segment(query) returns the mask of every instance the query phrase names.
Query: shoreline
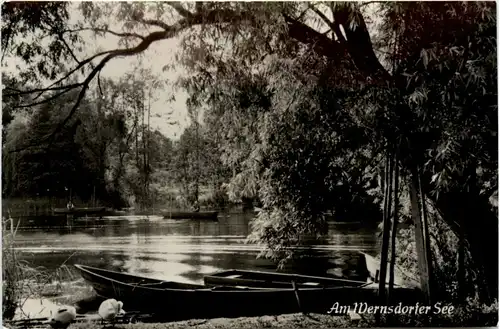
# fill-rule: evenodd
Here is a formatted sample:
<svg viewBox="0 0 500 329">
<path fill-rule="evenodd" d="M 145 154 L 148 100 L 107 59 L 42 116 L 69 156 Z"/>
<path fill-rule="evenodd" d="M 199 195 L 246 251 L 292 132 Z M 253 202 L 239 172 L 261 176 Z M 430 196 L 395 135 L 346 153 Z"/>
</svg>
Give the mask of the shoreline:
<svg viewBox="0 0 500 329">
<path fill-rule="evenodd" d="M 369 323 L 365 320 L 353 321 L 346 315 L 336 316 L 314 313 L 306 315 L 299 313 L 288 314 L 273 316 L 244 317 L 232 318 L 197 319 L 169 322 L 151 322 L 123 323 L 117 323 L 115 328 L 140 329 L 177 329 L 186 328 L 209 329 L 226 329 L 281 328 L 287 328 L 291 329 L 302 328 L 339 328 L 362 327 L 370 327 Z M 69 329 L 102 329 L 103 327 L 100 321 L 90 320 L 88 321 L 74 323 L 70 325 Z M 20 328 L 28 328 L 31 326 L 4 323 L 4 327 L 9 329 Z"/>
</svg>

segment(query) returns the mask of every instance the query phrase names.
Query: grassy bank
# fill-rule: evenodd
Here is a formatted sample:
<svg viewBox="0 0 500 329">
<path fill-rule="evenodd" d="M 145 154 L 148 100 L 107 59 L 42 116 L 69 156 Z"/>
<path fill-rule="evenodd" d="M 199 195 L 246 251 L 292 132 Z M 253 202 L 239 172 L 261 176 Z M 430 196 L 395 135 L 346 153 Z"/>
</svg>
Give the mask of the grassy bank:
<svg viewBox="0 0 500 329">
<path fill-rule="evenodd" d="M 348 315 L 334 316 L 326 314 L 302 314 L 298 313 L 273 316 L 244 317 L 234 318 L 197 319 L 171 322 L 146 322 L 126 323 L 119 321 L 114 328 L 131 329 L 179 329 L 183 328 L 212 329 L 216 328 L 220 329 L 281 328 L 352 328 L 357 327 L 361 328 L 376 327 L 455 327 L 459 326 L 474 327 L 493 327 L 497 325 L 497 318 L 491 312 L 486 313 L 480 312 L 475 313 L 476 320 L 462 322 L 464 316 L 463 312 L 471 311 L 464 309 L 446 317 L 440 317 L 413 315 L 400 315 L 390 318 L 383 314 L 378 326 L 374 314 L 361 314 L 359 319 L 351 319 Z M 98 319 L 98 315 L 94 314 L 71 325 L 70 329 L 102 329 L 106 327 Z M 3 323 L 7 328 L 14 329 L 40 327 L 40 323 L 34 326 L 27 325 L 15 323 Z"/>
<path fill-rule="evenodd" d="M 370 323 L 362 319 L 358 322 L 352 322 L 348 316 L 332 316 L 321 314 L 312 314 L 308 315 L 298 314 L 288 314 L 286 315 L 251 317 L 229 318 L 222 318 L 203 320 L 192 320 L 163 323 L 144 323 L 122 324 L 117 324 L 115 328 L 134 329 L 177 329 L 186 328 L 209 329 L 226 329 L 275 328 L 288 328 L 292 329 L 299 328 L 338 328 L 361 327 L 369 327 Z M 102 329 L 103 325 L 98 321 L 84 322 L 72 324 L 70 329 Z M 17 328 L 14 326 L 9 326 L 9 328 Z"/>
</svg>

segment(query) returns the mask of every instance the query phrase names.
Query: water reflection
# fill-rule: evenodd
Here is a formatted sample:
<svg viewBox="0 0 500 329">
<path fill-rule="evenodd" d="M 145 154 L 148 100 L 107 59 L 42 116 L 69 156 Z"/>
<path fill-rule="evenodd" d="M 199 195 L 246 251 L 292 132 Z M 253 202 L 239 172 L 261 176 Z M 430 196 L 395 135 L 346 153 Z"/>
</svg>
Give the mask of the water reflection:
<svg viewBox="0 0 500 329">
<path fill-rule="evenodd" d="M 165 220 L 160 217 L 129 216 L 108 218 L 100 220 L 76 220 L 71 228 L 57 226 L 48 226 L 41 229 L 35 225 L 22 227 L 17 235 L 16 248 L 22 252 L 22 257 L 36 266 L 44 266 L 48 268 L 56 268 L 65 261 L 69 265 L 78 263 L 168 280 L 201 283 L 204 275 L 223 269 L 239 268 L 240 269 L 275 270 L 276 266 L 268 260 L 255 258 L 261 249 L 259 246 L 244 243 L 249 231 L 249 224 L 253 215 L 249 213 L 220 214 L 219 222 L 180 220 Z M 370 251 L 376 248 L 376 228 L 364 226 L 360 223 L 342 224 L 331 224 L 328 236 L 303 251 L 303 256 L 289 265 L 286 271 L 315 275 L 323 275 L 327 274 L 358 279 L 363 275 L 358 268 L 359 258 L 359 251 Z"/>
</svg>

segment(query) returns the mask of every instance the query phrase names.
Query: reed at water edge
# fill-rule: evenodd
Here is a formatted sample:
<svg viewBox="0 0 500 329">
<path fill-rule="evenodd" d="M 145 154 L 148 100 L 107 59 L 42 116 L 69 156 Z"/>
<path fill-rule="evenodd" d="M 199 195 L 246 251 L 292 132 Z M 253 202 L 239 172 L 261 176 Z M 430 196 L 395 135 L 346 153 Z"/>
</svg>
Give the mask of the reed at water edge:
<svg viewBox="0 0 500 329">
<path fill-rule="evenodd" d="M 17 317 L 28 318 L 30 314 L 24 314 L 23 307 L 28 300 L 36 299 L 51 298 L 75 291 L 70 281 L 78 277 L 66 264 L 71 256 L 67 259 L 54 271 L 50 271 L 43 267 L 34 267 L 26 261 L 22 259 L 14 247 L 18 228 L 10 216 L 7 218 L 2 218 L 2 288 L 3 292 L 2 301 L 2 320 L 7 321 L 13 319 L 17 312 L 22 314 L 17 314 Z M 82 297 L 76 295 L 74 298 Z"/>
</svg>

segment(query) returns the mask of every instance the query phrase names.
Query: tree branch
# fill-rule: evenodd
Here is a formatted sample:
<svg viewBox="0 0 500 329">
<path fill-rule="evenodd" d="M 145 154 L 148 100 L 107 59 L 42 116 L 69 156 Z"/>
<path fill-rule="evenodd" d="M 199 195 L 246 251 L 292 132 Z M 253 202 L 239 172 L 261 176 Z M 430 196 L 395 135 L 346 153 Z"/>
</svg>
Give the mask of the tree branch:
<svg viewBox="0 0 500 329">
<path fill-rule="evenodd" d="M 103 96 L 103 93 L 101 85 L 100 73 L 102 72 L 99 72 L 97 79 L 99 80 L 97 80 L 98 82 L 98 88 L 101 96 Z"/>
<path fill-rule="evenodd" d="M 203 2 L 199 1 L 196 1 L 195 4 L 196 13 L 198 14 L 202 12 L 203 6 Z"/>
<path fill-rule="evenodd" d="M 349 54 L 353 62 L 357 66 L 358 70 L 368 77 L 376 77 L 381 78 L 384 83 L 388 81 L 392 82 L 392 77 L 382 65 L 376 56 L 374 52 L 370 37 L 364 19 L 358 9 L 352 9 L 349 7 L 343 7 L 332 10 L 334 18 L 334 31 L 337 35 L 343 37 L 336 41 L 331 39 L 326 36 L 321 34 L 307 25 L 290 17 L 285 14 L 285 19 L 289 27 L 289 35 L 293 38 L 300 42 L 313 45 L 313 49 L 320 55 L 324 55 L 334 60 L 344 57 Z M 347 38 L 345 43 L 339 42 L 344 39 L 338 25 L 342 25 Z M 353 13 L 357 24 L 354 25 L 350 24 Z"/>
<path fill-rule="evenodd" d="M 49 86 L 50 87 L 59 83 L 66 79 L 78 70 L 82 68 L 87 64 L 91 63 L 92 61 L 98 57 L 108 54 L 113 52 L 115 50 L 106 50 L 108 51 L 103 51 L 96 54 L 80 62 L 80 64 L 73 69 L 64 76 Z"/>
<path fill-rule="evenodd" d="M 343 35 L 341 31 L 338 23 L 332 21 L 326 17 L 327 16 L 312 4 L 310 2 L 309 7 L 330 27 L 330 28 L 335 34 L 340 42 L 344 44 L 346 43 L 346 40 Z M 330 7 L 332 10 L 332 14 L 334 13 L 333 6 L 331 2 Z"/>
<path fill-rule="evenodd" d="M 58 90 L 68 88 L 75 88 L 82 85 L 82 83 L 80 83 L 69 85 L 57 87 L 53 87 L 69 77 L 78 70 L 96 58 L 110 53 L 115 50 L 107 50 L 109 51 L 104 51 L 96 54 L 90 57 L 83 61 L 64 76 L 58 80 L 47 87 L 39 89 L 28 90 L 24 91 L 20 91 L 15 94 L 9 94 L 3 96 L 15 96 L 21 94 L 28 94 L 38 92 L 40 93 L 32 100 L 35 100 L 42 96 L 46 91 L 54 90 Z"/>
<path fill-rule="evenodd" d="M 325 56 L 333 60 L 337 60 L 343 57 L 345 53 L 344 47 L 339 43 L 318 32 L 307 25 L 294 19 L 287 15 L 283 15 L 288 25 L 289 35 L 298 41 L 307 44 L 312 44 L 314 49 L 317 54 Z"/>
<path fill-rule="evenodd" d="M 20 90 L 10 87 L 5 87 L 6 90 L 11 90 L 15 91 L 15 93 L 2 95 L 4 96 L 2 97 L 9 97 L 23 95 L 34 93 L 42 91 L 52 91 L 66 89 L 72 89 L 82 85 L 80 84 L 82 83 L 77 83 L 69 85 L 55 87 L 51 87 L 35 89 L 28 90 L 24 91 Z"/>
<path fill-rule="evenodd" d="M 63 43 L 67 49 L 70 54 L 77 63 L 80 64 L 80 62 L 66 41 L 63 36 L 63 34 L 61 34 L 60 33 L 59 38 Z"/>
<path fill-rule="evenodd" d="M 75 33 L 79 32 L 88 31 L 99 33 L 106 33 L 114 35 L 119 37 L 123 37 L 128 38 L 126 37 L 142 39 L 146 38 L 142 35 L 136 33 L 128 32 L 118 32 L 111 30 L 103 28 L 97 28 L 87 27 L 85 28 L 73 29 L 69 30 L 65 30 L 61 32 L 62 34 L 67 33 Z"/>
<path fill-rule="evenodd" d="M 177 13 L 183 17 L 186 18 L 192 19 L 194 16 L 193 14 L 183 7 L 182 6 L 180 2 L 176 2 L 168 1 L 167 4 L 176 10 Z"/>
<path fill-rule="evenodd" d="M 306 9 L 303 10 L 295 19 L 295 20 L 300 21 L 302 20 L 304 16 L 307 12 L 309 10 L 309 6 L 306 6 Z"/>
<path fill-rule="evenodd" d="M 326 15 L 317 8 L 315 7 L 314 3 L 308 3 L 308 8 L 309 8 L 315 12 L 332 30 L 333 28 L 333 22 L 329 19 L 326 16 Z"/>
<path fill-rule="evenodd" d="M 167 24 L 159 20 L 151 19 L 146 19 L 138 17 L 134 17 L 133 19 L 138 22 L 146 25 L 150 25 L 159 27 L 165 30 L 169 30 L 170 28 L 171 27 Z"/>
<path fill-rule="evenodd" d="M 334 11 L 334 18 L 336 23 L 342 25 L 347 39 L 347 48 L 352 59 L 358 69 L 369 76 L 380 77 L 392 82 L 392 77 L 382 65 L 376 56 L 373 49 L 370 36 L 367 29 L 366 24 L 362 15 L 358 9 L 352 9 L 345 6 Z M 354 16 L 357 24 L 352 25 L 350 17 Z"/>
<path fill-rule="evenodd" d="M 116 57 L 128 57 L 142 52 L 148 48 L 153 42 L 171 37 L 189 25 L 188 21 L 179 21 L 179 22 L 166 31 L 159 31 L 153 32 L 144 38 L 144 39 L 140 44 L 133 48 L 117 49 L 109 52 L 92 71 L 82 83 L 82 88 L 74 105 L 66 117 L 56 128 L 47 139 L 53 141 L 54 138 L 75 113 L 84 97 L 90 83 L 93 79 L 104 67 L 110 60 Z"/>
<path fill-rule="evenodd" d="M 334 21 L 332 27 L 331 27 L 339 40 L 342 42 L 346 43 L 347 41 L 344 36 L 341 30 L 340 29 L 340 24 L 336 21 Z M 330 8 L 333 16 L 335 15 L 334 5 L 332 1 L 330 4 Z"/>
<path fill-rule="evenodd" d="M 81 84 L 75 84 L 76 87 L 67 88 L 67 89 L 53 95 L 41 101 L 27 104 L 23 104 L 14 106 L 14 108 L 26 108 L 40 105 L 46 103 L 47 103 L 61 96 L 62 95 L 67 93 L 72 90 L 78 86 L 81 86 Z"/>
<path fill-rule="evenodd" d="M 3 47 L 2 52 L 1 63 L 3 63 L 5 54 L 8 52 L 9 45 L 11 40 L 11 37 L 13 29 L 15 29 L 17 24 L 18 24 L 18 21 L 11 21 L 8 26 L 4 29 L 2 29 L 2 34 L 4 34 L 1 43 Z M 8 32 L 6 33 L 3 32 Z"/>
</svg>

